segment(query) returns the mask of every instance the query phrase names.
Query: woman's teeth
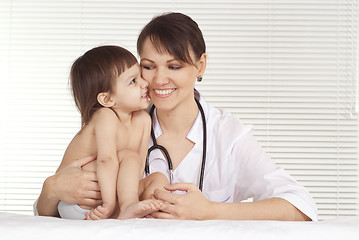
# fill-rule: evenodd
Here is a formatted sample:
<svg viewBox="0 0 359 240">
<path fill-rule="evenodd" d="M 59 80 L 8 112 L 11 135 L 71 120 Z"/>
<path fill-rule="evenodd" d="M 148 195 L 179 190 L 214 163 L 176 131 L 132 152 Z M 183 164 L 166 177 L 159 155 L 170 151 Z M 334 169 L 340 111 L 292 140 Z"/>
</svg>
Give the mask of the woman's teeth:
<svg viewBox="0 0 359 240">
<path fill-rule="evenodd" d="M 175 91 L 175 89 L 170 89 L 166 90 L 154 90 L 156 94 L 161 95 L 166 95 L 171 93 Z"/>
</svg>

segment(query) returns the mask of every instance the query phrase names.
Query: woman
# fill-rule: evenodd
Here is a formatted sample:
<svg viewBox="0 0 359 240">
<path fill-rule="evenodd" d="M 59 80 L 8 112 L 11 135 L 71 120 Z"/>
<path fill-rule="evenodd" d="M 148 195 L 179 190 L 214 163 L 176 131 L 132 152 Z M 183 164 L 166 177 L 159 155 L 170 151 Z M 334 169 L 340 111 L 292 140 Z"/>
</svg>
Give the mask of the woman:
<svg viewBox="0 0 359 240">
<path fill-rule="evenodd" d="M 155 218 L 182 219 L 251 219 L 294 220 L 318 220 L 315 205 L 308 192 L 282 169 L 274 165 L 253 137 L 250 126 L 245 126 L 233 116 L 225 112 L 208 106 L 204 100 L 194 89 L 195 80 L 201 81 L 205 71 L 207 58 L 203 36 L 197 24 L 188 16 L 178 13 L 170 13 L 156 17 L 144 27 L 138 39 L 137 47 L 141 59 L 142 77 L 149 82 L 149 95 L 156 108 L 152 116 L 154 134 L 157 144 L 164 146 L 171 156 L 173 167 L 173 185 L 167 186 L 165 190 L 155 189 L 155 197 L 168 203 L 160 211 L 150 214 Z M 81 166 L 92 159 L 88 158 L 79 160 L 46 180 L 37 205 L 40 215 L 57 215 L 56 203 L 60 200 L 95 206 L 100 203 L 95 173 L 81 171 Z M 168 174 L 165 159 L 160 151 L 156 150 L 149 157 L 150 173 L 158 171 Z M 206 157 L 202 184 L 200 179 L 203 153 Z M 68 179 L 76 180 L 66 187 Z M 253 202 L 240 202 L 252 197 Z M 203 115 L 199 109 L 200 105 L 203 109 Z M 208 134 L 204 138 L 203 131 Z M 205 120 L 201 122 L 202 114 Z M 202 191 L 197 187 L 201 185 Z M 206 132 L 203 125 L 207 126 Z"/>
</svg>

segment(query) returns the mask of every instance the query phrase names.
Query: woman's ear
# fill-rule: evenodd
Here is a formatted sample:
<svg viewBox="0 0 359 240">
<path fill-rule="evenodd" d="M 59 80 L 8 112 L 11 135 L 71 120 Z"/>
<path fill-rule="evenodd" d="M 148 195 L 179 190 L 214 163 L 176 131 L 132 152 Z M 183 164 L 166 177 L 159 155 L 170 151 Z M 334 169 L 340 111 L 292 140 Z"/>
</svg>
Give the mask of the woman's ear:
<svg viewBox="0 0 359 240">
<path fill-rule="evenodd" d="M 203 77 L 205 70 L 206 69 L 207 57 L 206 53 L 203 53 L 200 58 L 197 65 L 198 71 L 199 71 L 198 74 L 199 75 L 202 77 Z"/>
<path fill-rule="evenodd" d="M 103 106 L 106 107 L 110 107 L 114 106 L 115 103 L 114 102 L 111 97 L 110 93 L 108 92 L 102 92 L 100 93 L 99 93 L 97 97 L 97 101 Z"/>
</svg>

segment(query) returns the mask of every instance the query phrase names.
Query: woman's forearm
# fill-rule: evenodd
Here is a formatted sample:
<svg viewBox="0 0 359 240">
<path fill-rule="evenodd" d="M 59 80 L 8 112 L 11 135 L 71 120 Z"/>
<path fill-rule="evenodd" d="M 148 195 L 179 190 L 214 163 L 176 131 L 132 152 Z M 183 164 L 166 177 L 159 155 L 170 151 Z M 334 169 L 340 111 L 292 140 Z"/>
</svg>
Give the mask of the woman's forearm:
<svg viewBox="0 0 359 240">
<path fill-rule="evenodd" d="M 312 220 L 308 217 L 286 200 L 279 198 L 272 198 L 256 202 L 234 203 L 222 203 L 212 202 L 212 206 L 210 211 L 208 213 L 207 219 L 216 219 L 239 220 L 271 220 L 294 221 L 308 221 Z"/>
<path fill-rule="evenodd" d="M 59 217 L 59 213 L 58 212 L 57 207 L 59 200 L 51 191 L 51 187 L 54 186 L 54 181 L 53 177 L 55 176 L 49 176 L 45 181 L 40 195 L 37 201 L 37 205 L 36 207 L 39 215 L 42 216 L 48 216 Z"/>
</svg>

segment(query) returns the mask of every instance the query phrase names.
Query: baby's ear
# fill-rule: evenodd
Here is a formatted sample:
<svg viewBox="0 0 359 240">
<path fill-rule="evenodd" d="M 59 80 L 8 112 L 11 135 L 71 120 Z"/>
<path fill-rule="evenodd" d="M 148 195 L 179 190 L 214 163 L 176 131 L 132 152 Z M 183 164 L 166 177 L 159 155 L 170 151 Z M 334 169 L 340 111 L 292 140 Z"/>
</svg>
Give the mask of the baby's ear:
<svg viewBox="0 0 359 240">
<path fill-rule="evenodd" d="M 114 106 L 115 103 L 114 102 L 111 97 L 111 94 L 108 92 L 102 92 L 100 93 L 99 93 L 97 97 L 97 101 L 103 106 L 106 107 L 110 107 Z"/>
</svg>

